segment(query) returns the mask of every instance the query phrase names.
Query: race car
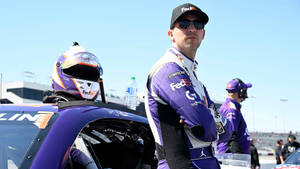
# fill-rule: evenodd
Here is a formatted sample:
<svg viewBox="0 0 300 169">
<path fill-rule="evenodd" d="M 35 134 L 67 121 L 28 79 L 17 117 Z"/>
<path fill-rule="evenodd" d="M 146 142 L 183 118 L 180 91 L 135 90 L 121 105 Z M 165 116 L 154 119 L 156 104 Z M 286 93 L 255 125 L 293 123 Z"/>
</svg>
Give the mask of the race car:
<svg viewBox="0 0 300 169">
<path fill-rule="evenodd" d="M 8 105 L 0 105 L 0 169 L 62 169 L 66 168 L 71 169 L 76 167 L 73 163 L 70 157 L 70 150 L 75 147 L 86 154 L 93 159 L 99 169 L 131 169 L 140 168 L 144 165 L 150 166 L 150 168 L 156 168 L 157 161 L 154 154 L 155 148 L 154 140 L 146 118 L 141 116 L 136 115 L 138 112 L 113 104 L 108 104 L 100 102 L 82 101 L 73 101 L 65 103 L 51 104 L 23 105 L 6 104 Z"/>
</svg>

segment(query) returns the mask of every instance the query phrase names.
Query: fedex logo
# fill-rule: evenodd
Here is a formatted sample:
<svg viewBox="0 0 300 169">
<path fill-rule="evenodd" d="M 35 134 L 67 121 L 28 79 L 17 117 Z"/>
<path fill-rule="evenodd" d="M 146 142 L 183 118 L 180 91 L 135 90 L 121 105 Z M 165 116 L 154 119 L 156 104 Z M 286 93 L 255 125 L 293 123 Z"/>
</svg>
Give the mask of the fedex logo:
<svg viewBox="0 0 300 169">
<path fill-rule="evenodd" d="M 192 10 L 196 10 L 196 8 L 194 7 L 183 7 L 182 9 L 181 7 L 181 12 Z"/>
<path fill-rule="evenodd" d="M 227 88 L 231 88 L 232 84 L 230 82 L 227 86 Z"/>
<path fill-rule="evenodd" d="M 176 90 L 174 89 L 178 89 L 185 86 L 191 86 L 191 82 L 186 79 L 182 79 L 180 82 L 175 84 L 176 83 L 171 83 L 170 86 L 173 92 L 174 91 Z"/>
</svg>

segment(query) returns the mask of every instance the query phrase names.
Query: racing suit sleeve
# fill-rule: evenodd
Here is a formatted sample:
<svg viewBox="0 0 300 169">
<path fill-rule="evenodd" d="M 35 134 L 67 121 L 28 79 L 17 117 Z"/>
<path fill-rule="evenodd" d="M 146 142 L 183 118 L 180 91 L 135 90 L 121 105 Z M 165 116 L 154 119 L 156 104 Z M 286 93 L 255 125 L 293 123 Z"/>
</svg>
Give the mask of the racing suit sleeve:
<svg viewBox="0 0 300 169">
<path fill-rule="evenodd" d="M 204 91 L 207 97 L 207 101 L 209 106 L 213 111 L 211 111 L 215 114 L 213 114 L 215 122 L 216 122 L 219 138 L 218 140 L 221 142 L 228 142 L 230 139 L 232 135 L 232 128 L 231 124 L 219 111 L 216 107 L 215 103 L 211 100 L 207 91 L 206 87 L 204 87 Z"/>
<path fill-rule="evenodd" d="M 188 74 L 179 66 L 175 63 L 166 63 L 152 78 L 152 83 L 151 87 L 153 92 L 162 100 L 169 105 L 179 114 L 180 118 L 184 120 L 185 124 L 190 128 L 195 137 L 203 141 L 211 142 L 216 140 L 217 136 L 217 132 L 216 125 L 212 116 L 209 110 L 205 105 L 205 101 L 201 100 L 199 96 L 196 92 L 190 79 Z"/>
</svg>

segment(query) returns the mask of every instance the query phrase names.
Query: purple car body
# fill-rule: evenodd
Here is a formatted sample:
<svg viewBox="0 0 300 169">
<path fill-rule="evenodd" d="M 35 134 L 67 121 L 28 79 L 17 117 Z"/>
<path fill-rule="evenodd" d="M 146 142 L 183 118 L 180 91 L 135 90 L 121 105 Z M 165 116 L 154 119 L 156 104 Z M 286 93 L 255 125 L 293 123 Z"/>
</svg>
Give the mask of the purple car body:
<svg viewBox="0 0 300 169">
<path fill-rule="evenodd" d="M 114 120 L 125 121 L 126 124 L 135 123 L 143 125 L 147 129 L 148 123 L 146 118 L 133 114 L 135 112 L 129 110 L 117 108 L 113 106 L 108 106 L 105 104 L 97 104 L 89 102 L 84 102 L 79 102 L 71 103 L 64 103 L 62 105 L 49 105 L 45 104 L 39 105 L 0 105 L 0 126 L 1 128 L 1 123 L 5 125 L 12 123 L 31 123 L 30 126 L 38 129 L 28 148 L 23 156 L 22 163 L 20 160 L 19 164 L 15 164 L 17 168 L 46 169 L 60 169 L 65 167 L 68 159 L 70 150 L 73 143 L 77 136 L 87 124 L 103 120 Z M 7 150 L 11 151 L 17 149 L 9 145 L 9 141 L 7 141 Z M 10 155 L 1 155 L 0 153 L 0 158 L 4 158 Z M 16 144 L 22 144 L 22 140 L 18 140 Z M 0 132 L 0 141 L 6 137 L 2 137 Z M 4 165 L 0 165 L 0 169 L 4 168 L 6 169 Z M 12 161 L 8 160 L 7 165 Z M 147 137 L 152 137 L 150 133 Z"/>
</svg>

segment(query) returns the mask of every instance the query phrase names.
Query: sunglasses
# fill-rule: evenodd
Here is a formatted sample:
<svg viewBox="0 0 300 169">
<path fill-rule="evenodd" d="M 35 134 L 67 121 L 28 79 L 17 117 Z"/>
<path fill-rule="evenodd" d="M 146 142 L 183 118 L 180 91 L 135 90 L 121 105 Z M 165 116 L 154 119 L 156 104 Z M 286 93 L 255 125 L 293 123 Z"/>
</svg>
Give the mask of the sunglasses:
<svg viewBox="0 0 300 169">
<path fill-rule="evenodd" d="M 189 27 L 191 22 L 193 23 L 195 28 L 198 30 L 199 30 L 203 29 L 205 24 L 197 20 L 192 21 L 185 19 L 180 20 L 178 21 L 179 27 L 183 29 L 187 29 Z"/>
</svg>

